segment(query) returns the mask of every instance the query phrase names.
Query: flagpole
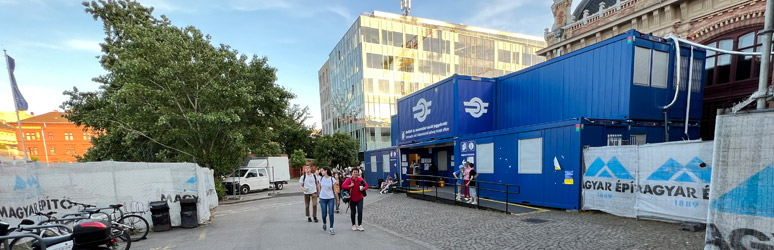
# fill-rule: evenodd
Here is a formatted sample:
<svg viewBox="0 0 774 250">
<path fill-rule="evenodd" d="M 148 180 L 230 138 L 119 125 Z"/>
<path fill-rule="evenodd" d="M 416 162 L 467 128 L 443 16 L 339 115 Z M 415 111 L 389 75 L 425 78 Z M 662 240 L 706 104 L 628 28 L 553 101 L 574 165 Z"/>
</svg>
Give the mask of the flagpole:
<svg viewBox="0 0 774 250">
<path fill-rule="evenodd" d="M 11 82 L 12 88 L 13 101 L 14 103 L 19 131 L 19 136 L 21 140 L 22 146 L 22 150 L 24 153 L 24 157 L 25 161 L 29 160 L 25 143 L 24 138 L 24 136 L 20 120 L 18 103 L 17 102 L 16 94 L 14 90 L 13 89 L 13 80 L 11 74 L 10 63 L 8 59 L 7 53 L 5 49 L 3 49 L 9 76 L 9 81 Z"/>
</svg>

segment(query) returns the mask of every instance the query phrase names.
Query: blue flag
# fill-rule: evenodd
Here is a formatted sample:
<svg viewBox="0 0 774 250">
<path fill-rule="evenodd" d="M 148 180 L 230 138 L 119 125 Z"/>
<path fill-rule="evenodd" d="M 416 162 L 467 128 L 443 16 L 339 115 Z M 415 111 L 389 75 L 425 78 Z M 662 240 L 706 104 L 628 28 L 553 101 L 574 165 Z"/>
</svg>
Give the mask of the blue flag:
<svg viewBox="0 0 774 250">
<path fill-rule="evenodd" d="M 18 88 L 14 74 L 15 64 L 15 60 L 11 57 L 6 55 L 9 68 L 9 72 L 11 84 L 12 89 L 14 97 L 16 103 L 17 111 L 24 111 L 28 109 L 28 104 L 26 100 L 24 98 Z"/>
</svg>

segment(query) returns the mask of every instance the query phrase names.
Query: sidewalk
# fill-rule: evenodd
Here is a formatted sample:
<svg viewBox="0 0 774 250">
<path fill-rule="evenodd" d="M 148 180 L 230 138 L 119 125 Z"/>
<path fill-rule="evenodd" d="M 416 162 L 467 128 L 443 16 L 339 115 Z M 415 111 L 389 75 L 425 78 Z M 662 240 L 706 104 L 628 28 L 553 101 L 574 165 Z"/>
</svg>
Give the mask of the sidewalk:
<svg viewBox="0 0 774 250">
<path fill-rule="evenodd" d="M 284 186 L 283 190 L 277 190 L 271 189 L 259 191 L 251 191 L 250 193 L 242 195 L 238 195 L 239 199 L 228 199 L 220 201 L 218 205 L 229 205 L 262 200 L 280 197 L 297 196 L 302 196 L 303 192 L 298 184 L 298 178 L 293 178 Z M 234 196 L 228 195 L 227 194 L 226 198 L 230 198 Z"/>
</svg>

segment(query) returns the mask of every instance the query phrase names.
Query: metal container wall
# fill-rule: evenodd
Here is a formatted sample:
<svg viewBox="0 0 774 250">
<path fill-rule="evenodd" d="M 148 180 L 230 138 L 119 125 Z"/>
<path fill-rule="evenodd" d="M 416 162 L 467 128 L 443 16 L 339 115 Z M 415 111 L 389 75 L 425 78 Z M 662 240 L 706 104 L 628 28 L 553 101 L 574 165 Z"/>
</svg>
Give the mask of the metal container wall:
<svg viewBox="0 0 774 250">
<path fill-rule="evenodd" d="M 364 152 L 364 178 L 370 187 L 377 187 L 379 179 L 386 179 L 387 174 L 397 173 L 399 171 L 398 160 L 399 155 L 396 147 L 393 147 L 369 151 Z M 384 160 L 387 159 L 389 167 L 389 172 L 384 172 Z M 378 192 L 379 191 L 374 189 L 372 193 Z M 371 167 L 375 164 L 375 169 Z"/>
<path fill-rule="evenodd" d="M 628 120 L 664 120 L 662 108 L 672 100 L 674 93 L 674 46 L 660 38 L 644 35 L 633 30 L 623 34 L 556 58 L 521 71 L 497 78 L 496 91 L 496 129 L 505 129 L 577 118 Z M 634 53 L 636 46 L 669 53 L 668 70 L 665 88 L 633 85 Z M 674 106 L 669 110 L 668 117 L 677 120 L 685 118 L 687 89 L 684 85 Z M 691 120 L 697 120 L 701 118 L 702 87 L 696 86 L 691 98 Z M 703 85 L 704 51 L 696 49 L 694 55 L 701 67 L 696 67 L 697 84 Z M 687 65 L 683 65 L 684 84 L 687 80 Z M 683 48 L 683 54 L 686 58 L 690 53 L 689 48 Z"/>
</svg>

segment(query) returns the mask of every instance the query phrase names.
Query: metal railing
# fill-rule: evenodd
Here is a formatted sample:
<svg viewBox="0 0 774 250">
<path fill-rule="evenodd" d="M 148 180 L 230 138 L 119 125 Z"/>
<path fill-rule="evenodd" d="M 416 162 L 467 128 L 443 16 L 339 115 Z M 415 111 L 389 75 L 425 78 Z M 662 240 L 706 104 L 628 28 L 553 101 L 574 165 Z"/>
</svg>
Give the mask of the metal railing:
<svg viewBox="0 0 774 250">
<path fill-rule="evenodd" d="M 436 201 L 449 199 L 443 198 L 438 196 L 438 188 L 442 180 L 444 184 L 454 188 L 454 198 L 451 199 L 455 204 L 462 203 L 468 204 L 455 199 L 460 195 L 459 190 L 460 185 L 464 188 L 464 184 L 458 184 L 457 181 L 463 180 L 458 178 L 443 176 L 405 174 L 410 179 L 401 179 L 399 182 L 401 187 L 403 187 L 404 182 L 408 181 L 410 186 L 411 181 L 418 183 L 421 188 L 421 195 L 426 197 L 427 196 L 425 187 L 429 184 L 433 184 L 435 193 L 434 196 L 430 195 Z M 510 204 L 518 204 L 510 202 L 510 194 L 520 194 L 520 185 L 474 180 L 475 186 L 470 188 L 475 188 L 478 201 L 474 204 L 477 209 L 481 209 L 480 200 L 481 195 L 480 190 L 498 193 L 504 193 L 505 197 L 505 207 L 504 211 L 506 214 L 510 213 L 509 208 Z M 482 185 L 500 187 L 504 187 L 504 189 L 487 188 L 483 188 Z M 410 187 L 406 190 L 407 196 L 411 196 Z"/>
</svg>

